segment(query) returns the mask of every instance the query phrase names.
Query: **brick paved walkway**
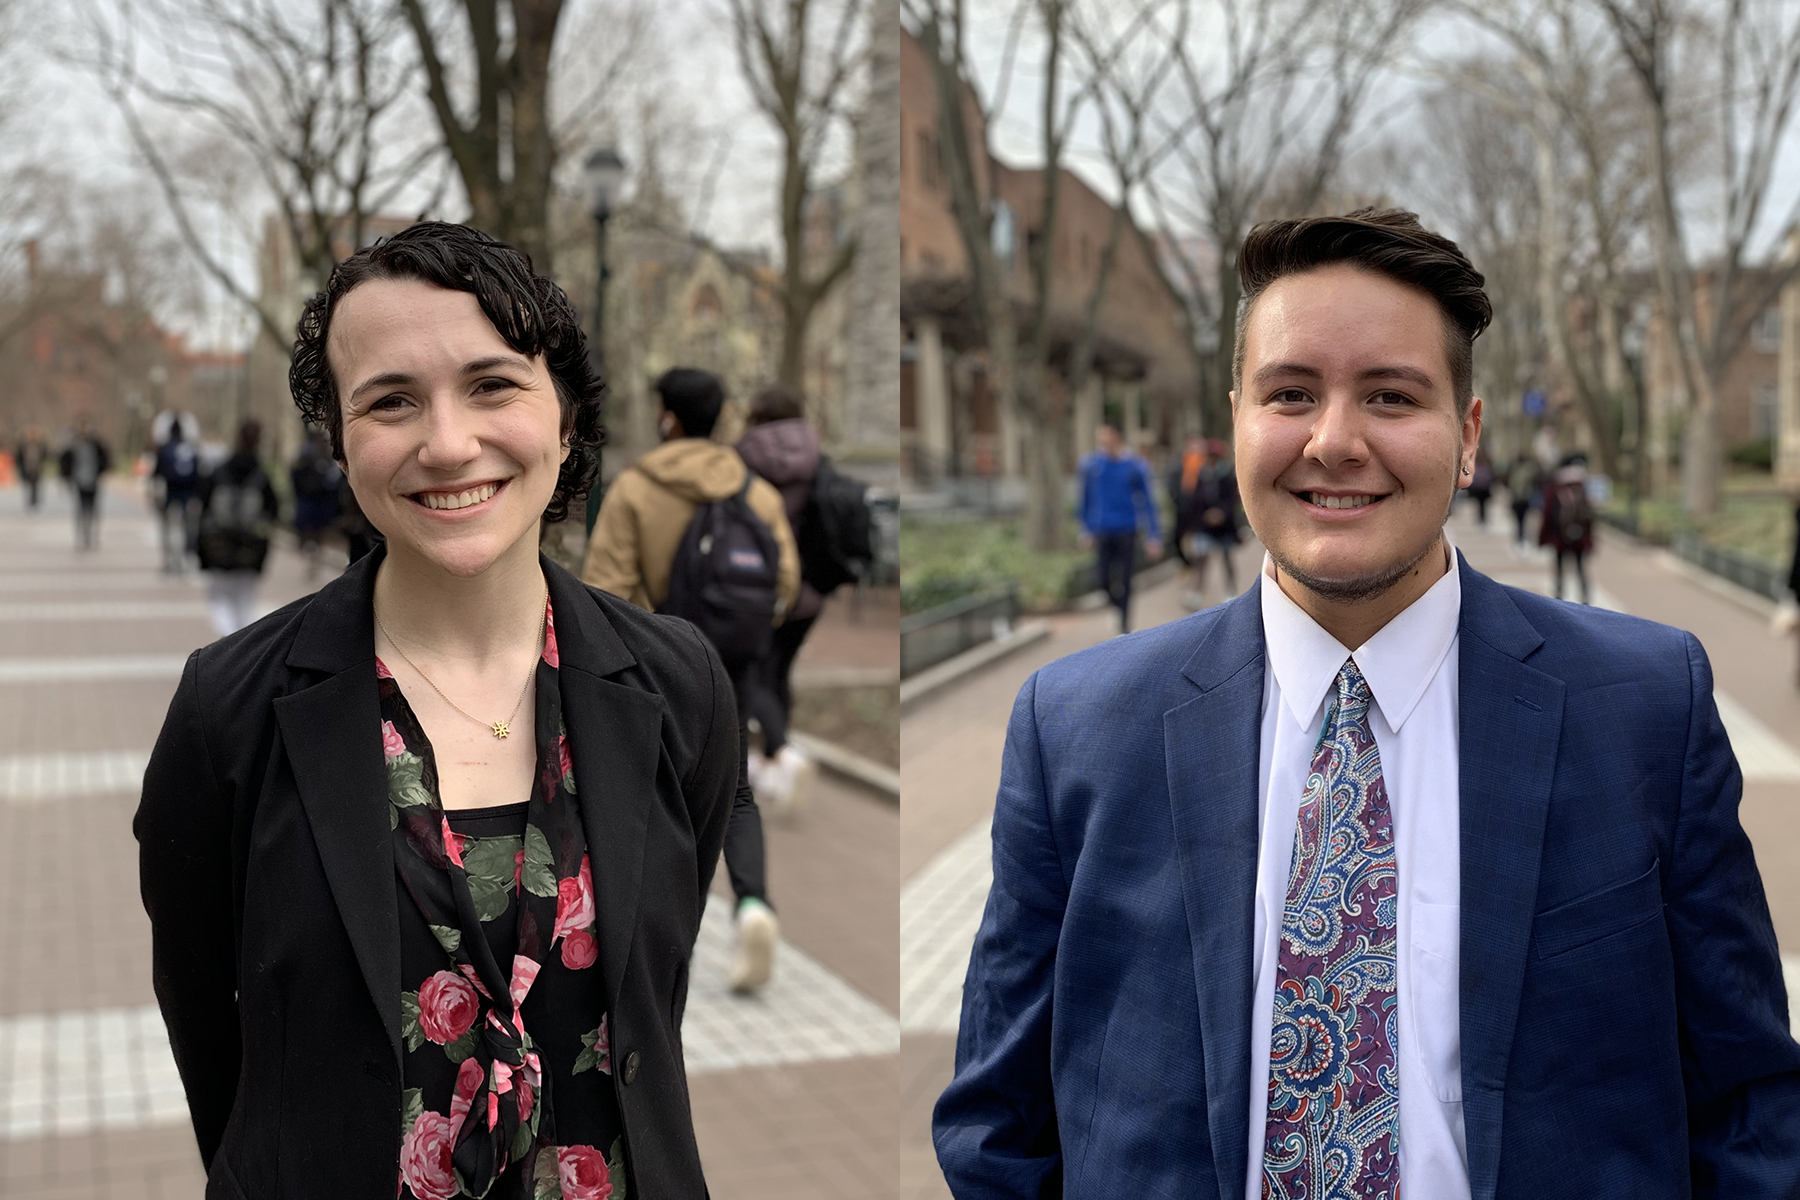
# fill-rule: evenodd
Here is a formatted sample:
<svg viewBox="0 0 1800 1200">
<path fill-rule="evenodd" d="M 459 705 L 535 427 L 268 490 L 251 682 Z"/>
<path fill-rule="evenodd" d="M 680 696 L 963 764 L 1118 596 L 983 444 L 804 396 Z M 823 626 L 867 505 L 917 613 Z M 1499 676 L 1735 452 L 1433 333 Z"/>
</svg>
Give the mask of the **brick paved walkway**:
<svg viewBox="0 0 1800 1200">
<path fill-rule="evenodd" d="M 22 1200 L 198 1199 L 204 1184 L 149 985 L 148 925 L 136 893 L 136 845 L 129 831 L 141 771 L 187 651 L 210 639 L 199 581 L 161 575 L 153 525 L 126 489 L 107 495 L 99 552 L 77 555 L 66 498 L 49 487 L 47 512 L 27 517 L 17 490 L 0 490 L 0 1196 Z M 898 1010 L 897 808 L 878 796 L 825 775 L 812 804 L 793 824 L 768 827 L 769 877 L 785 933 L 774 982 L 754 1000 L 731 997 L 723 979 L 730 946 L 729 904 L 711 904 L 695 962 L 687 1030 L 695 1121 L 712 1194 L 747 1198 L 886 1197 L 894 1195 Z M 802 660 L 826 679 L 846 669 L 879 673 L 882 602 L 876 595 L 854 621 L 837 612 L 821 625 L 834 631 Z M 299 557 L 277 550 L 263 586 L 265 609 L 312 591 Z"/>
<path fill-rule="evenodd" d="M 991 877 L 987 828 L 998 783 L 1001 751 L 1013 697 L 1036 668 L 1110 637 L 1116 627 L 1110 611 L 1059 616 L 1051 637 L 910 709 L 902 719 L 902 785 L 906 816 L 901 835 L 902 881 L 901 1191 L 906 1200 L 937 1200 L 949 1196 L 929 1141 L 930 1108 L 953 1073 L 956 1020 L 968 954 Z M 1694 631 L 1711 658 L 1722 713 L 1747 780 L 1740 816 L 1753 841 L 1788 968 L 1796 1018 L 1800 1018 L 1800 689 L 1795 689 L 1795 646 L 1768 634 L 1766 617 L 1670 569 L 1657 551 L 1606 538 L 1589 565 L 1597 602 Z M 1515 557 L 1504 534 L 1476 528 L 1471 507 L 1457 510 L 1451 534 L 1474 566 L 1508 584 L 1548 593 L 1551 567 L 1537 556 Z M 1144 627 L 1182 617 L 1180 582 L 1169 581 L 1134 600 L 1134 625 Z M 1262 555 L 1254 545 L 1239 550 L 1239 582 L 1248 583 Z"/>
</svg>

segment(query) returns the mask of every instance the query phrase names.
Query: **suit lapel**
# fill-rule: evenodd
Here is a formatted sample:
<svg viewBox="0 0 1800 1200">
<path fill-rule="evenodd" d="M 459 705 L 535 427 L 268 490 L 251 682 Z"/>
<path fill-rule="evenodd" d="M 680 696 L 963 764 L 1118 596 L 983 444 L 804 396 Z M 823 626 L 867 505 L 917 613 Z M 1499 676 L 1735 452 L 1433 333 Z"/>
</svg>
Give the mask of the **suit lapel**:
<svg viewBox="0 0 1800 1200">
<path fill-rule="evenodd" d="M 1497 1185 L 1505 1084 L 1532 926 L 1543 838 L 1554 774 L 1565 688 L 1563 682 L 1521 661 L 1543 642 L 1501 587 L 1463 564 L 1459 654 L 1461 929 L 1460 1027 L 1465 1130 L 1472 1200 L 1492 1200 Z"/>
<path fill-rule="evenodd" d="M 320 683 L 272 702 L 288 760 L 335 901 L 364 978 L 398 1059 L 400 1055 L 400 945 L 395 870 L 386 800 L 387 789 L 380 729 L 381 719 L 373 660 L 372 594 L 376 568 L 383 554 L 378 548 L 313 598 L 288 657 L 289 667 L 332 673 Z"/>
<path fill-rule="evenodd" d="M 1164 714 L 1165 754 L 1176 850 L 1190 937 L 1205 1068 L 1205 1087 L 1212 1154 L 1222 1200 L 1241 1196 L 1247 1167 L 1249 1077 L 1255 882 L 1258 845 L 1258 790 L 1260 728 L 1265 664 L 1259 581 L 1227 606 L 1182 672 L 1201 689 L 1199 695 Z"/>
<path fill-rule="evenodd" d="M 637 923 L 648 818 L 655 799 L 666 707 L 660 696 L 604 678 L 636 663 L 588 589 L 570 574 L 546 560 L 546 572 L 557 619 L 562 699 L 596 895 L 599 963 L 610 1007 L 618 998 Z"/>
</svg>

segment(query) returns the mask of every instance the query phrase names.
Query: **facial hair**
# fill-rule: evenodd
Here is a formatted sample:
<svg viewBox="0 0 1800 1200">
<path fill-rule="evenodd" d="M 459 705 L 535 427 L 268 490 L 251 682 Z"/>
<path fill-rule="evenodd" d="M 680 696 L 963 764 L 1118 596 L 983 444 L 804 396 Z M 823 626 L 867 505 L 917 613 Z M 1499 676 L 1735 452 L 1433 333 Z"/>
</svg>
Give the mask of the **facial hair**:
<svg viewBox="0 0 1800 1200">
<path fill-rule="evenodd" d="M 1323 599 L 1339 603 L 1355 603 L 1374 599 L 1389 591 L 1408 575 L 1438 543 L 1452 511 L 1456 492 L 1455 480 L 1460 477 L 1461 462 L 1460 455 L 1452 462 L 1453 485 L 1443 518 L 1423 546 L 1401 564 L 1387 566 L 1369 574 L 1348 579 L 1330 579 L 1313 575 L 1299 568 L 1274 547 L 1266 547 L 1278 570 Z"/>
</svg>

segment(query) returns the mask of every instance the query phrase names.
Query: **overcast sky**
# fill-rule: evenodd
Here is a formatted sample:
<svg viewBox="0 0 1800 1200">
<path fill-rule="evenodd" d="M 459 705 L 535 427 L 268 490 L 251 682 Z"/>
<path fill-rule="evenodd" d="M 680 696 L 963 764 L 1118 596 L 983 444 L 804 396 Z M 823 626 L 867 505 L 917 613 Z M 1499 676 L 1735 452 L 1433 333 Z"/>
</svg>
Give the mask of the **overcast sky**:
<svg viewBox="0 0 1800 1200">
<path fill-rule="evenodd" d="M 1423 128 L 1418 98 L 1428 90 L 1423 77 L 1425 70 L 1454 62 L 1494 43 L 1461 18 L 1440 16 L 1416 27 L 1409 46 L 1372 95 L 1365 112 L 1379 120 L 1364 120 L 1352 142 L 1352 152 L 1382 138 L 1413 150 L 1428 165 L 1435 150 Z M 997 155 L 1015 166 L 1041 164 L 1041 104 L 1046 51 L 1034 25 L 1028 21 L 1018 44 L 1003 105 L 990 123 L 990 140 Z M 993 100 L 1002 71 L 1007 29 L 1020 0 L 973 0 L 969 39 L 984 101 Z M 1776 183 L 1765 211 L 1760 250 L 1768 250 L 1779 233 L 1778 225 L 1800 193 L 1800 118 L 1791 120 L 1776 172 Z M 1078 125 L 1064 161 L 1101 194 L 1114 197 L 1110 168 L 1100 150 L 1098 123 L 1089 113 Z M 1717 198 L 1696 193 L 1685 198 L 1691 253 L 1698 257 L 1717 251 L 1720 224 Z M 1406 197 L 1397 197 L 1430 219 L 1430 197 Z M 1150 220 L 1148 212 L 1133 210 L 1141 222 Z M 1119 0 L 1122 6 L 1135 9 L 1137 0 Z"/>
<path fill-rule="evenodd" d="M 774 217 L 779 165 L 776 140 L 769 121 L 753 107 L 741 77 L 723 0 L 660 0 L 655 7 L 657 25 L 652 50 L 629 68 L 643 77 L 625 80 L 626 90 L 640 96 L 654 93 L 691 135 L 680 139 L 668 172 L 691 186 L 707 174 L 719 180 L 699 231 L 726 246 L 774 248 L 777 237 Z M 56 49 L 87 45 L 69 6 L 48 6 L 26 31 L 21 57 L 30 62 L 27 118 L 10 126 L 0 147 L 0 164 L 31 156 L 116 197 L 136 198 L 166 218 L 166 210 L 113 103 L 85 70 L 62 61 Z M 210 316 L 174 322 L 199 343 L 232 342 L 250 330 L 241 308 L 211 285 Z M 606 37 L 607 24 L 592 21 L 596 6 L 618 0 L 569 0 L 558 34 L 564 37 L 593 30 Z M 221 224 L 205 234 L 234 258 L 249 282 L 253 249 Z M 266 193 L 257 192 L 246 203 L 258 212 L 235 214 L 246 229 L 270 206 Z M 627 193 L 631 190 L 636 129 L 628 129 L 621 140 L 628 162 Z M 394 207 L 423 204 L 424 186 Z M 562 170 L 572 176 L 579 166 L 571 161 Z"/>
</svg>

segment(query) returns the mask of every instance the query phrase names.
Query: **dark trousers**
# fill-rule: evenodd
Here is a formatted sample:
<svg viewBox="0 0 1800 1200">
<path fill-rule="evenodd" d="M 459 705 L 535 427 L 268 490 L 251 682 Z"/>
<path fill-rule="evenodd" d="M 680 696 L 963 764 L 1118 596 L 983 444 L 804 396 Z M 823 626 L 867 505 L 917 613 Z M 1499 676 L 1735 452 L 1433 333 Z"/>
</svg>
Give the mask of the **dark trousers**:
<svg viewBox="0 0 1800 1200">
<path fill-rule="evenodd" d="M 750 680 L 749 715 L 757 720 L 762 731 L 763 753 L 773 757 L 786 743 L 792 707 L 791 669 L 802 644 L 817 616 L 788 620 L 775 629 L 771 653 L 760 661 L 752 671 Z"/>
<path fill-rule="evenodd" d="M 1516 539 L 1521 546 L 1527 543 L 1526 530 L 1527 517 L 1531 507 L 1529 501 L 1522 502 L 1515 500 L 1511 506 L 1516 520 Z"/>
<path fill-rule="evenodd" d="M 1129 609 L 1136 544 L 1136 532 L 1120 533 L 1100 533 L 1095 535 L 1099 583 L 1111 602 L 1119 611 L 1121 632 L 1129 632 Z"/>
<path fill-rule="evenodd" d="M 739 904 L 752 897 L 768 905 L 765 848 L 761 815 L 748 781 L 745 762 L 749 741 L 747 722 L 750 711 L 749 683 L 755 664 L 729 670 L 738 705 L 740 749 L 740 777 L 728 820 L 723 855 L 733 891 Z"/>
<path fill-rule="evenodd" d="M 21 473 L 21 477 L 25 487 L 26 495 L 26 505 L 29 510 L 36 510 L 40 504 L 40 488 L 41 476 L 37 474 L 27 474 Z"/>
<path fill-rule="evenodd" d="M 1486 513 L 1491 493 L 1484 492 L 1478 493 L 1470 490 L 1470 495 L 1477 505 L 1477 520 L 1479 525 L 1485 528 L 1487 521 Z"/>
<path fill-rule="evenodd" d="M 77 489 L 76 528 L 78 548 L 92 549 L 97 543 L 97 491 Z"/>
<path fill-rule="evenodd" d="M 1557 550 L 1554 579 L 1555 595 L 1561 599 L 1563 584 L 1565 559 L 1572 559 L 1580 593 L 1580 600 L 1582 604 L 1590 603 L 1589 587 L 1584 568 L 1584 551 L 1579 548 Z"/>
</svg>

